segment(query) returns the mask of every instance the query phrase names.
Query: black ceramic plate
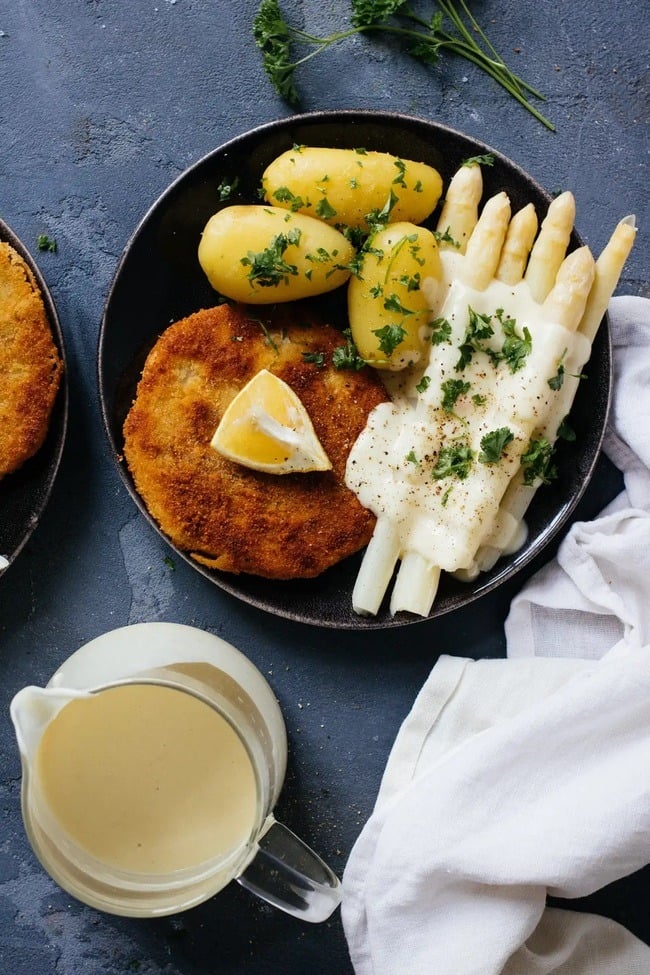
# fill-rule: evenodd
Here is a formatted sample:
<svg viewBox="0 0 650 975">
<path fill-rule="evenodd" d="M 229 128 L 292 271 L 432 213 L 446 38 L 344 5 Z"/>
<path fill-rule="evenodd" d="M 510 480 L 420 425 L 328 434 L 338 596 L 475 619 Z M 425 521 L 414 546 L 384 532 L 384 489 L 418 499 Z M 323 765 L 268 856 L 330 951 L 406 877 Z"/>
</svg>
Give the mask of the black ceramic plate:
<svg viewBox="0 0 650 975">
<path fill-rule="evenodd" d="M 490 151 L 495 155 L 494 167 L 484 167 L 485 198 L 505 188 L 515 210 L 532 200 L 540 214 L 545 214 L 550 198 L 525 172 L 499 153 L 474 140 L 438 124 L 394 114 L 344 111 L 297 116 L 264 125 L 218 148 L 186 171 L 157 201 L 138 226 L 121 259 L 106 302 L 99 341 L 99 385 L 105 426 L 123 479 L 142 513 L 156 527 L 136 491 L 122 457 L 122 425 L 133 397 L 145 354 L 166 325 L 216 301 L 197 261 L 197 246 L 207 218 L 220 207 L 218 186 L 239 177 L 236 193 L 227 203 L 257 202 L 262 171 L 272 159 L 295 144 L 380 150 L 429 163 L 439 170 L 446 184 L 464 158 Z M 430 616 L 437 616 L 464 606 L 509 578 L 532 559 L 567 522 L 589 480 L 599 452 L 607 415 L 611 380 L 609 332 L 606 323 L 597 337 L 589 367 L 589 380 L 580 390 L 571 416 L 578 443 L 559 447 L 557 460 L 560 476 L 555 484 L 540 489 L 528 514 L 529 536 L 525 547 L 468 585 L 445 576 Z M 419 621 L 408 613 L 392 617 L 385 604 L 376 618 L 358 618 L 351 609 L 351 594 L 361 556 L 345 560 L 314 580 L 279 582 L 248 576 L 236 576 L 205 569 L 177 550 L 199 572 L 226 591 L 268 612 L 304 622 L 338 628 L 385 628 Z M 573 246 L 581 244 L 574 235 Z"/>
<path fill-rule="evenodd" d="M 48 501 L 61 458 L 67 425 L 68 398 L 67 379 L 62 332 L 54 304 L 45 282 L 29 252 L 8 226 L 0 219 L 0 240 L 11 245 L 21 256 L 32 270 L 41 292 L 54 340 L 64 364 L 64 372 L 51 417 L 47 437 L 40 450 L 18 470 L 0 480 L 0 555 L 11 565 L 33 532 Z M 7 568 L 3 560 L 0 574 Z"/>
</svg>

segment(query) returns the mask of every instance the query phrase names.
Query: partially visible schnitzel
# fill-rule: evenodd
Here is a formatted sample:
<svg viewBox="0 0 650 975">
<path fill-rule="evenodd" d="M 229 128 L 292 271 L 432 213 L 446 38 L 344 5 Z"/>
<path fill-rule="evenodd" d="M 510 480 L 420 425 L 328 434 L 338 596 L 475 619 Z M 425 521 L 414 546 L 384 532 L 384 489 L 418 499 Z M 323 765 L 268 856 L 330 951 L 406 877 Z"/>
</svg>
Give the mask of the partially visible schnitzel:
<svg viewBox="0 0 650 975">
<path fill-rule="evenodd" d="M 8 243 L 0 242 L 0 478 L 16 470 L 39 449 L 45 439 L 54 402 L 61 378 L 63 366 L 53 339 L 40 291 L 31 271 L 21 256 Z"/>
<path fill-rule="evenodd" d="M 285 305 L 269 316 L 251 318 L 244 308 L 223 305 L 196 313 L 170 326 L 161 336 L 147 358 L 136 396 L 124 426 L 124 453 L 137 489 L 154 519 L 176 545 L 207 566 L 233 573 L 250 573 L 274 579 L 310 578 L 363 547 L 370 540 L 375 520 L 344 483 L 346 459 L 372 408 L 387 398 L 383 385 L 370 371 L 337 370 L 330 364 L 332 351 L 344 341 L 339 330 L 311 320 L 304 308 Z M 322 445 L 332 463 L 332 471 L 277 475 L 257 472 L 224 458 L 209 445 L 228 403 L 260 369 L 269 369 L 291 386 L 303 402 Z M 318 361 L 306 361 L 305 354 L 313 354 Z"/>
</svg>

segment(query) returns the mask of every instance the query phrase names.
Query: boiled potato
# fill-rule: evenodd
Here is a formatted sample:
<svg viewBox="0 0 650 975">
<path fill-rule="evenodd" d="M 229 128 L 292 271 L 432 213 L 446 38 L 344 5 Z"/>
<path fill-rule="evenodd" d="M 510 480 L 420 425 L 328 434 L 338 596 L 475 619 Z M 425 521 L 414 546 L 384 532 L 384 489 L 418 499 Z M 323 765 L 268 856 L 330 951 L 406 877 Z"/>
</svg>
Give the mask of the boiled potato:
<svg viewBox="0 0 650 975">
<path fill-rule="evenodd" d="M 359 275 L 351 278 L 348 288 L 348 315 L 353 339 L 360 355 L 375 367 L 396 370 L 420 361 L 427 345 L 431 312 L 421 286 L 425 278 L 432 277 L 439 282 L 442 277 L 442 268 L 436 241 L 432 233 L 426 229 L 407 222 L 388 225 L 372 236 L 363 254 Z"/>
<path fill-rule="evenodd" d="M 258 205 L 228 206 L 213 215 L 204 228 L 198 251 L 199 261 L 211 285 L 224 296 L 243 303 L 262 304 L 301 299 L 321 294 L 342 285 L 350 276 L 348 265 L 355 253 L 353 247 L 339 231 L 312 217 L 278 208 Z"/>
<path fill-rule="evenodd" d="M 333 225 L 342 225 L 368 229 L 367 214 L 388 208 L 390 222 L 407 221 L 420 224 L 434 210 L 442 191 L 441 177 L 436 170 L 425 164 L 374 151 L 305 147 L 295 147 L 276 158 L 265 170 L 262 180 L 265 197 L 269 202 L 295 212 L 308 213 Z"/>
</svg>

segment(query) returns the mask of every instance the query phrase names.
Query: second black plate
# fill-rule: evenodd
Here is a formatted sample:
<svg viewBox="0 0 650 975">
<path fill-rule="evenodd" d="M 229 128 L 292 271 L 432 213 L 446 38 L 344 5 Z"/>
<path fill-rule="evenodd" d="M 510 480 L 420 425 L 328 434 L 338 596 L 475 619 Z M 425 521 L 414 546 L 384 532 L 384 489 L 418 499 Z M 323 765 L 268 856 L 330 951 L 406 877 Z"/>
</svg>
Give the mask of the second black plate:
<svg viewBox="0 0 650 975">
<path fill-rule="evenodd" d="M 28 250 L 8 226 L 0 219 L 0 241 L 7 243 L 17 251 L 32 271 L 40 289 L 54 340 L 64 364 L 64 370 L 45 442 L 35 455 L 18 470 L 0 480 L 0 555 L 11 565 L 32 534 L 48 501 L 59 466 L 66 433 L 68 405 L 67 375 L 62 332 L 54 303 L 41 274 Z M 3 561 L 0 567 L 0 575 L 7 567 Z"/>
</svg>

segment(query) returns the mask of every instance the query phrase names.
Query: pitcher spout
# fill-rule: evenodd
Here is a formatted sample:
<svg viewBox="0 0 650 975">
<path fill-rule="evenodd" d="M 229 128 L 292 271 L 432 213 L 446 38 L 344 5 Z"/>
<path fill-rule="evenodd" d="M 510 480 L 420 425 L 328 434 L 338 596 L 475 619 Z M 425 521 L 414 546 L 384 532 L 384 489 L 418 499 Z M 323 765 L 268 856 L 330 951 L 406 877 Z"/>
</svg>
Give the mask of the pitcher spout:
<svg viewBox="0 0 650 975">
<path fill-rule="evenodd" d="M 11 701 L 10 712 L 21 757 L 30 765 L 34 759 L 37 749 L 45 729 L 63 707 L 74 699 L 89 696 L 89 692 L 81 691 L 27 686 L 18 692 Z"/>
</svg>

